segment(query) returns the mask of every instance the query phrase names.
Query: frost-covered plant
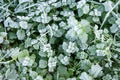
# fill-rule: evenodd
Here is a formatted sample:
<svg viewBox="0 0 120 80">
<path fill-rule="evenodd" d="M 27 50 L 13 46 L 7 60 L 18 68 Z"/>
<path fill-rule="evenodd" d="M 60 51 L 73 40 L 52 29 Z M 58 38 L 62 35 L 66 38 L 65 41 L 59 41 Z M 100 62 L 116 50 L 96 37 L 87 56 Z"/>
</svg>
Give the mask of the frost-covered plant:
<svg viewBox="0 0 120 80">
<path fill-rule="evenodd" d="M 0 80 L 103 80 L 120 80 L 119 68 L 120 60 L 120 20 L 120 14 L 119 10 L 120 6 L 120 0 L 0 0 Z"/>
<path fill-rule="evenodd" d="M 49 72 L 53 72 L 56 66 L 57 62 L 57 57 L 52 58 L 54 57 L 50 57 L 48 61 Z"/>
<path fill-rule="evenodd" d="M 63 50 L 67 51 L 66 52 L 70 54 L 71 53 L 79 52 L 78 51 L 79 49 L 74 42 L 69 42 L 68 44 L 65 42 L 63 42 L 62 46 Z"/>
</svg>

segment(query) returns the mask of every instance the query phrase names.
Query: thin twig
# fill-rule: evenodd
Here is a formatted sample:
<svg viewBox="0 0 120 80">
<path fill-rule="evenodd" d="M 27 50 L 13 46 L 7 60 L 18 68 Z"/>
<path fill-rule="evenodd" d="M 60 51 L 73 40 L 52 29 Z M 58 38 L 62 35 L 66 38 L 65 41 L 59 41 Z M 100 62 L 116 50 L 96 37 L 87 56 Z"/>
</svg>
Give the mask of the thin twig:
<svg viewBox="0 0 120 80">
<path fill-rule="evenodd" d="M 10 53 L 8 53 L 4 55 L 0 60 L 1 61 Z"/>
<path fill-rule="evenodd" d="M 86 1 L 88 2 L 100 5 L 101 4 L 103 4 L 95 1 Z"/>
<path fill-rule="evenodd" d="M 32 5 L 31 5 L 20 10 L 16 10 L 15 8 L 15 13 L 17 13 L 21 11 L 23 11 L 27 9 L 32 7 L 40 5 L 37 3 Z"/>
<path fill-rule="evenodd" d="M 53 35 L 53 31 L 50 25 L 48 25 L 49 29 L 50 29 L 51 37 L 51 39 Z"/>
<path fill-rule="evenodd" d="M 10 61 L 0 62 L 0 64 L 7 64 L 15 60 L 8 60 Z"/>
<path fill-rule="evenodd" d="M 102 28 L 107 19 L 110 14 L 114 9 L 115 8 L 119 5 L 120 1 L 120 0 L 113 6 L 113 7 L 106 15 L 101 25 L 100 30 Z"/>
<path fill-rule="evenodd" d="M 113 11 L 112 10 L 112 15 L 117 18 L 118 18 L 118 15 Z"/>
</svg>

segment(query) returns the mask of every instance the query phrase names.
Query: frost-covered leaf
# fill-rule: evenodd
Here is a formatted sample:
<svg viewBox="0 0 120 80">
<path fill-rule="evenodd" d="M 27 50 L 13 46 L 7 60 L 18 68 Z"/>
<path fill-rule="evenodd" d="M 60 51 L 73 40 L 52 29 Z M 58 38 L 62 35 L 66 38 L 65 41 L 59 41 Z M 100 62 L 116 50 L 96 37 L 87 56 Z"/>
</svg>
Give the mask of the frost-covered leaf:
<svg viewBox="0 0 120 80">
<path fill-rule="evenodd" d="M 46 68 L 47 66 L 47 61 L 45 60 L 40 60 L 39 63 L 39 67 L 42 68 Z"/>
<path fill-rule="evenodd" d="M 109 74 L 105 75 L 102 79 L 104 80 L 108 80 L 112 79 L 112 76 Z"/>
<path fill-rule="evenodd" d="M 108 21 L 110 24 L 114 24 L 116 20 L 116 18 L 115 17 L 111 17 Z"/>
<path fill-rule="evenodd" d="M 40 50 L 38 54 L 42 57 L 46 57 L 47 55 L 47 53 L 41 51 Z"/>
<path fill-rule="evenodd" d="M 79 78 L 79 79 L 84 80 L 93 80 L 93 79 L 90 75 L 85 72 L 82 72 Z"/>
<path fill-rule="evenodd" d="M 23 30 L 18 30 L 16 34 L 19 40 L 23 40 L 25 37 L 25 31 Z"/>
<path fill-rule="evenodd" d="M 98 26 L 96 24 L 94 28 L 94 33 L 97 39 L 100 39 L 101 37 L 101 35 L 103 31 L 102 30 L 98 30 Z"/>
<path fill-rule="evenodd" d="M 96 48 L 103 49 L 105 45 L 104 43 L 100 43 L 96 45 Z"/>
<path fill-rule="evenodd" d="M 38 73 L 34 71 L 30 70 L 29 71 L 29 75 L 33 78 L 31 79 L 35 79 L 38 75 Z"/>
<path fill-rule="evenodd" d="M 86 59 L 88 55 L 87 53 L 83 52 L 78 52 L 76 57 L 79 59 Z"/>
<path fill-rule="evenodd" d="M 91 65 L 91 64 L 90 60 L 84 59 L 86 60 L 81 60 L 79 66 L 80 64 L 80 69 L 85 70 L 86 70 L 86 71 L 90 69 Z"/>
<path fill-rule="evenodd" d="M 92 65 L 90 71 L 89 69 L 89 74 L 90 74 L 95 78 L 102 75 L 103 74 L 102 69 L 102 67 L 98 64 L 94 65 Z"/>
<path fill-rule="evenodd" d="M 120 18 L 119 18 L 114 22 L 118 25 L 120 25 Z"/>
<path fill-rule="evenodd" d="M 110 11 L 111 10 L 113 6 L 111 5 L 113 4 L 112 1 L 107 1 L 103 3 L 104 7 L 105 7 L 105 11 Z"/>
<path fill-rule="evenodd" d="M 23 21 L 28 21 L 30 18 L 31 17 L 25 16 L 17 16 L 17 18 Z M 30 1 L 31 0 L 29 0 L 29 1 Z"/>
<path fill-rule="evenodd" d="M 97 46 L 93 45 L 88 47 L 88 51 L 90 52 L 90 55 L 95 55 L 96 51 L 96 47 Z"/>
<path fill-rule="evenodd" d="M 114 50 L 118 52 L 120 52 L 120 48 L 115 48 Z"/>
<path fill-rule="evenodd" d="M 81 37 L 80 35 L 79 38 L 81 41 L 81 43 L 86 43 L 88 39 L 88 35 L 86 33 L 82 33 Z"/>
<path fill-rule="evenodd" d="M 18 75 L 16 72 L 17 71 L 13 69 L 13 70 L 8 69 L 5 74 L 6 79 L 15 80 L 17 79 Z"/>
<path fill-rule="evenodd" d="M 62 64 L 67 65 L 69 64 L 69 59 L 71 59 L 67 56 L 64 56 L 60 55 L 59 57 L 59 61 L 60 60 Z"/>
<path fill-rule="evenodd" d="M 21 57 L 22 60 L 19 59 L 19 60 L 22 64 L 22 66 L 32 66 L 35 60 L 35 55 L 34 54 L 30 56 Z"/>
<path fill-rule="evenodd" d="M 42 23 L 48 23 L 51 19 L 52 18 L 46 15 L 48 14 L 44 13 L 40 15 L 42 16 L 41 17 L 42 21 L 41 19 Z"/>
<path fill-rule="evenodd" d="M 113 33 L 117 32 L 119 29 L 117 25 L 115 24 L 114 24 L 110 27 L 110 31 Z"/>
<path fill-rule="evenodd" d="M 68 44 L 65 42 L 64 41 L 62 46 L 64 50 L 68 53 L 71 53 L 78 52 L 79 49 L 78 48 L 74 42 L 69 42 Z"/>
<path fill-rule="evenodd" d="M 0 36 L 0 43 L 3 43 L 4 40 L 3 37 Z"/>
<path fill-rule="evenodd" d="M 78 8 L 80 8 L 84 6 L 86 2 L 86 0 L 82 0 L 78 2 L 77 7 Z"/>
<path fill-rule="evenodd" d="M 15 60 L 16 59 L 17 59 L 20 54 L 20 48 L 17 47 L 12 50 L 11 51 L 11 55 L 9 56 L 13 57 L 11 58 Z"/>
<path fill-rule="evenodd" d="M 32 45 L 31 42 L 31 38 L 27 38 L 25 42 L 25 48 L 27 48 Z"/>
<path fill-rule="evenodd" d="M 87 14 L 89 11 L 89 5 L 87 4 L 85 5 L 84 5 L 82 9 L 84 14 Z"/>
<path fill-rule="evenodd" d="M 33 45 L 34 49 L 38 50 L 39 48 L 39 44 L 35 44 Z"/>
<path fill-rule="evenodd" d="M 22 58 L 26 58 L 24 57 L 29 56 L 29 54 L 28 50 L 23 50 L 22 52 L 21 50 L 19 57 L 18 55 L 18 60 L 21 61 L 24 59 Z"/>
<path fill-rule="evenodd" d="M 28 23 L 25 21 L 20 21 L 19 24 L 22 29 L 27 29 L 28 27 Z"/>
<path fill-rule="evenodd" d="M 70 27 L 72 27 L 78 24 L 78 21 L 74 18 L 76 17 L 70 16 L 67 20 L 69 28 Z"/>
<path fill-rule="evenodd" d="M 75 76 L 74 78 L 69 78 L 66 80 L 76 80 Z"/>
<path fill-rule="evenodd" d="M 61 37 L 63 35 L 64 31 L 65 30 L 57 30 L 55 33 L 56 38 L 57 37 Z"/>
<path fill-rule="evenodd" d="M 56 66 L 57 62 L 57 57 L 52 58 L 51 56 L 48 61 L 48 65 L 49 69 L 48 68 L 49 72 L 53 72 Z"/>
<path fill-rule="evenodd" d="M 99 22 L 100 21 L 99 17 L 94 17 L 91 19 L 95 22 Z"/>
<path fill-rule="evenodd" d="M 40 75 L 36 77 L 35 80 L 44 80 L 42 76 L 41 77 Z"/>
<path fill-rule="evenodd" d="M 0 36 L 4 38 L 5 37 L 7 36 L 7 33 L 5 32 L 0 32 Z"/>
<path fill-rule="evenodd" d="M 78 10 L 78 15 L 80 18 L 83 14 L 83 11 L 80 7 Z"/>
<path fill-rule="evenodd" d="M 19 28 L 18 23 L 14 21 L 9 17 L 4 21 L 4 26 L 6 27 L 15 28 Z"/>
</svg>

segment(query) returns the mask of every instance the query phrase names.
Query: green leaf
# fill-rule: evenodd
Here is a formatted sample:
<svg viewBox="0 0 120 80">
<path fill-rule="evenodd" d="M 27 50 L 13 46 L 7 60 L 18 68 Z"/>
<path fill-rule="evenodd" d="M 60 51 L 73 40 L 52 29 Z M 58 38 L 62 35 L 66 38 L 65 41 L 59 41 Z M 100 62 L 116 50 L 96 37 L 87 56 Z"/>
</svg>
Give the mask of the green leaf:
<svg viewBox="0 0 120 80">
<path fill-rule="evenodd" d="M 66 67 L 62 66 L 59 66 L 57 69 L 60 76 L 61 77 L 69 77 L 69 74 Z M 64 72 L 64 73 L 63 74 L 63 72 Z"/>
</svg>

